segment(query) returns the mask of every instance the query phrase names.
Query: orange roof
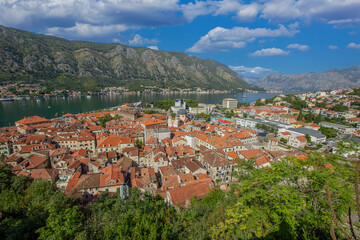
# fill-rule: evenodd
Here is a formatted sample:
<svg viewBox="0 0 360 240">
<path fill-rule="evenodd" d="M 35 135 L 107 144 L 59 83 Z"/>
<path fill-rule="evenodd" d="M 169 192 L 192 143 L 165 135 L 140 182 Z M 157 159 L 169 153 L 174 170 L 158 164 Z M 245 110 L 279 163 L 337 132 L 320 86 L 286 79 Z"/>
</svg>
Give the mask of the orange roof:
<svg viewBox="0 0 360 240">
<path fill-rule="evenodd" d="M 51 179 L 54 175 L 55 174 L 54 169 L 35 169 L 33 170 L 32 170 L 31 174 L 31 178 L 36 179 Z"/>
<path fill-rule="evenodd" d="M 169 191 L 169 192 L 171 199 L 173 205 L 185 206 L 187 202 L 191 200 L 195 194 L 199 199 L 205 196 L 209 193 L 210 189 L 209 185 L 206 183 L 199 183 L 197 184 L 193 184 L 178 188 Z"/>
<path fill-rule="evenodd" d="M 269 162 L 269 160 L 267 158 L 263 157 L 258 159 L 257 158 L 256 162 L 258 166 L 261 166 Z"/>
<path fill-rule="evenodd" d="M 16 171 L 22 170 L 21 169 L 21 165 L 23 165 L 27 168 L 25 169 L 32 169 L 36 168 L 46 161 L 48 160 L 45 158 L 34 155 L 33 155 L 26 159 L 20 163 L 11 170 Z"/>
<path fill-rule="evenodd" d="M 50 121 L 46 119 L 38 116 L 33 116 L 29 117 L 25 117 L 25 118 L 18 121 L 16 121 L 16 123 L 25 125 L 39 123 L 48 122 Z"/>
<path fill-rule="evenodd" d="M 168 122 L 166 121 L 155 119 L 151 119 L 146 121 L 145 121 L 140 124 L 144 124 L 142 125 L 146 126 L 161 124 L 165 124 Z"/>
<path fill-rule="evenodd" d="M 276 138 L 269 138 L 270 141 L 275 141 L 275 142 L 279 140 Z"/>
<path fill-rule="evenodd" d="M 97 145 L 97 148 L 110 147 L 118 147 L 120 144 L 133 143 L 136 141 L 134 139 L 129 137 L 113 136 L 109 136 L 100 140 Z"/>
<path fill-rule="evenodd" d="M 237 153 L 233 151 L 229 151 L 231 152 L 227 152 L 229 157 L 233 159 L 238 158 L 239 157 Z"/>
<path fill-rule="evenodd" d="M 183 183 L 195 181 L 194 176 L 193 177 L 192 173 L 188 173 L 186 174 L 182 174 L 178 175 L 179 177 L 180 183 Z"/>
<path fill-rule="evenodd" d="M 245 157 L 245 158 L 249 160 L 253 159 L 257 160 L 256 159 L 264 158 L 263 157 L 267 158 L 266 156 L 261 150 L 257 149 L 253 149 L 249 150 L 243 150 L 238 152 Z"/>
<path fill-rule="evenodd" d="M 282 135 L 292 135 L 288 132 L 281 132 Z"/>
<path fill-rule="evenodd" d="M 122 174 L 121 169 L 121 168 L 115 165 L 111 165 L 103 169 L 103 175 L 101 175 L 100 180 L 100 186 L 119 185 L 124 184 L 123 172 Z"/>
<path fill-rule="evenodd" d="M 102 127 L 100 126 L 95 125 L 97 126 L 90 126 L 89 129 L 91 131 L 98 131 L 102 130 Z"/>
<path fill-rule="evenodd" d="M 298 136 L 295 138 L 302 142 L 307 141 L 307 139 L 303 136 Z"/>
</svg>

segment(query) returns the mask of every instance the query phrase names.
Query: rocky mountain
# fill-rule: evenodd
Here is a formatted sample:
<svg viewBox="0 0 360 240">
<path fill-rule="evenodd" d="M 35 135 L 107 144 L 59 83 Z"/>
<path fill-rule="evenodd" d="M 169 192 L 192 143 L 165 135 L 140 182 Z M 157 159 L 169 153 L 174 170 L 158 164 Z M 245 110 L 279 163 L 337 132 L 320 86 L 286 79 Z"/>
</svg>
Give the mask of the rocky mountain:
<svg viewBox="0 0 360 240">
<path fill-rule="evenodd" d="M 290 74 L 285 75 L 277 73 L 271 73 L 265 76 L 252 84 L 263 88 L 277 90 L 300 91 L 310 91 L 329 90 L 350 88 L 359 87 L 360 85 L 360 65 L 356 66 L 339 70 L 335 69 L 331 69 L 327 71 L 322 73 L 318 73 Z"/>
<path fill-rule="evenodd" d="M 43 84 L 52 86 L 89 88 L 114 85 L 119 86 L 138 87 L 142 85 L 164 87 L 179 87 L 183 88 L 194 87 L 200 87 L 208 89 L 234 89 L 238 88 L 249 89 L 258 89 L 247 83 L 237 74 L 226 66 L 211 59 L 202 59 L 182 53 L 160 51 L 139 47 L 130 47 L 119 44 L 109 44 L 68 40 L 56 37 L 28 32 L 0 26 L 0 82 L 8 82 L 18 80 L 25 82 L 36 82 L 40 80 Z"/>
</svg>

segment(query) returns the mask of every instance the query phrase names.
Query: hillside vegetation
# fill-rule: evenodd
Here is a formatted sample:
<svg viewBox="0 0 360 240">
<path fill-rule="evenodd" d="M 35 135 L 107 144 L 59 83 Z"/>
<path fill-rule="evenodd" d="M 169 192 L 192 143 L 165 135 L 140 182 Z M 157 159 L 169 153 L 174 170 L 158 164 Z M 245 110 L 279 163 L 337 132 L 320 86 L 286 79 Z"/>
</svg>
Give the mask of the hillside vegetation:
<svg viewBox="0 0 360 240">
<path fill-rule="evenodd" d="M 71 41 L 56 37 L 28 32 L 0 26 L 0 83 L 19 81 L 30 83 L 40 82 L 46 85 L 58 88 L 84 88 L 89 89 L 107 86 L 124 86 L 135 88 L 142 85 L 164 87 L 174 87 L 187 88 L 200 87 L 204 89 L 257 89 L 244 81 L 241 77 L 226 66 L 210 59 L 204 60 L 194 56 L 189 56 L 183 53 L 159 51 L 139 47 L 135 48 L 119 44 L 109 44 L 79 41 Z"/>
</svg>

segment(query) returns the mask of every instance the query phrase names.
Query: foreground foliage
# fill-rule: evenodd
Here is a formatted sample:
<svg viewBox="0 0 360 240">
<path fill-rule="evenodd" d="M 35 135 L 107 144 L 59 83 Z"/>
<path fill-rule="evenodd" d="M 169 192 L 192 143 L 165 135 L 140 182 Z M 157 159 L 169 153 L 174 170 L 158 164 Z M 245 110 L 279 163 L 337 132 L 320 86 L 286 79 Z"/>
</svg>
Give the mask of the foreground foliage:
<svg viewBox="0 0 360 240">
<path fill-rule="evenodd" d="M 179 210 L 168 206 L 160 196 L 153 197 L 149 194 L 142 195 L 138 189 L 132 188 L 128 200 L 121 199 L 118 193 L 112 196 L 108 193 L 102 193 L 94 202 L 84 206 L 67 197 L 47 181 L 35 181 L 23 176 L 14 176 L 8 168 L 0 168 L 0 233 L 3 239 L 167 239 L 330 239 L 335 237 L 339 239 L 352 238 L 353 234 L 346 223 L 350 205 L 350 212 L 354 212 L 357 207 L 355 199 L 355 163 L 341 159 L 334 155 L 328 156 L 312 155 L 308 160 L 291 159 L 273 163 L 271 168 L 256 169 L 253 161 L 242 161 L 235 175 L 239 183 L 231 186 L 229 192 L 225 193 L 219 190 L 214 190 L 207 196 L 199 201 L 195 196 L 188 209 Z"/>
</svg>

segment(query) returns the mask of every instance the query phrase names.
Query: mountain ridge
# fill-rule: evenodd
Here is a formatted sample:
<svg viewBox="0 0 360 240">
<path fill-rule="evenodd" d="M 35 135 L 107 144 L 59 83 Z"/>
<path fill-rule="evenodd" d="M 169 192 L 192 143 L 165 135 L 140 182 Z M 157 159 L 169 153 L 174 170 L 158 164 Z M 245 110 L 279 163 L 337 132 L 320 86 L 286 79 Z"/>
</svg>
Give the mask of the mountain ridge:
<svg viewBox="0 0 360 240">
<path fill-rule="evenodd" d="M 321 73 L 311 72 L 307 73 L 293 74 L 289 74 L 271 73 L 266 75 L 252 84 L 262 88 L 275 90 L 296 91 L 313 91 L 330 90 L 350 88 L 360 87 L 360 65 L 342 69 L 330 69 Z"/>
<path fill-rule="evenodd" d="M 115 43 L 100 43 L 81 41 L 73 41 L 53 36 L 44 35 L 6 27 L 0 25 L 0 82 L 22 81 L 26 83 L 37 82 L 41 79 L 46 85 L 66 87 L 82 86 L 87 88 L 109 86 L 126 86 L 130 88 L 134 88 L 144 85 L 162 87 L 195 88 L 228 90 L 233 89 L 260 89 L 249 84 L 227 66 L 212 59 L 203 59 L 180 52 L 169 52 L 141 47 L 132 47 Z"/>
</svg>

